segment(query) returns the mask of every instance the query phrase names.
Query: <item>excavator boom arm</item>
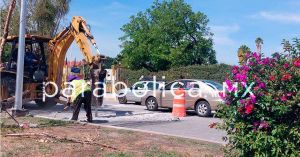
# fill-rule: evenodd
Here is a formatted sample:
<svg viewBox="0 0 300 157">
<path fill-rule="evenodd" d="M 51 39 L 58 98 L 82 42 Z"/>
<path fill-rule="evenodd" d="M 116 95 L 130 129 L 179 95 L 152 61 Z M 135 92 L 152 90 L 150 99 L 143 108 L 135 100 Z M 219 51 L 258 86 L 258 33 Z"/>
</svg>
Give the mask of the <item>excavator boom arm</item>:
<svg viewBox="0 0 300 157">
<path fill-rule="evenodd" d="M 88 63 L 92 63 L 94 59 L 91 48 L 89 43 L 91 43 L 96 49 L 99 55 L 97 56 L 100 56 L 100 52 L 92 35 L 91 34 L 89 29 L 85 21 L 82 17 L 76 16 L 74 18 L 73 16 L 70 26 L 66 28 L 53 39 L 49 43 L 50 50 L 48 62 L 48 81 L 50 81 L 55 82 L 58 86 L 62 85 L 62 81 L 64 62 L 65 57 L 68 50 L 74 40 L 78 46 L 81 52 L 85 58 Z"/>
</svg>

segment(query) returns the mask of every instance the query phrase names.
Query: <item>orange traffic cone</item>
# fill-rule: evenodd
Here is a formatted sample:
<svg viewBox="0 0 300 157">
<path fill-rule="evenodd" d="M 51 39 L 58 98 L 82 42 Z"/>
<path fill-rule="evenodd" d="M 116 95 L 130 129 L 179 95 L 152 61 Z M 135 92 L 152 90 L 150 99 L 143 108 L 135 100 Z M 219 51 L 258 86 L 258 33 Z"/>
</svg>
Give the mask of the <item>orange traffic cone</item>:
<svg viewBox="0 0 300 157">
<path fill-rule="evenodd" d="M 177 118 L 180 117 L 184 117 L 186 116 L 185 99 L 185 91 L 181 88 L 180 88 L 175 91 L 175 93 L 173 103 L 172 115 Z"/>
</svg>

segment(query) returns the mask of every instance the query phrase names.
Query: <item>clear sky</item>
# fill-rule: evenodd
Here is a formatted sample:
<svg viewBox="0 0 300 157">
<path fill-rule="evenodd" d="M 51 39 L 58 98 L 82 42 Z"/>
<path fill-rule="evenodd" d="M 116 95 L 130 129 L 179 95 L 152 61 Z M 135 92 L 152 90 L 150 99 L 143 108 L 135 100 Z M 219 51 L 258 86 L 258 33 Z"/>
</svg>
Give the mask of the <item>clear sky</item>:
<svg viewBox="0 0 300 157">
<path fill-rule="evenodd" d="M 202 12 L 207 15 L 210 21 L 209 26 L 214 34 L 214 48 L 217 53 L 217 59 L 220 63 L 237 64 L 237 50 L 240 45 L 245 44 L 255 51 L 255 42 L 256 37 L 260 37 L 264 40 L 263 51 L 267 57 L 275 51 L 281 51 L 281 43 L 282 39 L 291 39 L 296 37 L 300 38 L 300 0 L 186 0 L 185 2 L 191 5 L 193 10 Z M 69 13 L 65 22 L 69 22 L 72 16 L 81 16 L 85 18 L 87 23 L 91 25 L 92 32 L 102 53 L 112 57 L 114 57 L 121 51 L 119 38 L 123 34 L 120 28 L 129 21 L 129 17 L 140 11 L 143 11 L 150 6 L 153 2 L 152 0 L 72 0 Z M 82 58 L 77 47 L 73 44 L 68 54 L 69 58 L 81 59 Z"/>
</svg>

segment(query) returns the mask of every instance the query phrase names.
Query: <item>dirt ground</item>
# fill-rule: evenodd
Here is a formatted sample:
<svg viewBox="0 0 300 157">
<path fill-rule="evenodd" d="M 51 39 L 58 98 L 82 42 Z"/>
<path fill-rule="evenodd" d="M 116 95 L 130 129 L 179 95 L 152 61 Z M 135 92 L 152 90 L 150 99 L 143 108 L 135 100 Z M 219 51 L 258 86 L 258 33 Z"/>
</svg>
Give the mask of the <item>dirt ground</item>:
<svg viewBox="0 0 300 157">
<path fill-rule="evenodd" d="M 152 157 L 195 156 L 223 156 L 223 146 L 218 144 L 200 141 L 181 138 L 136 132 L 119 129 L 115 129 L 84 124 L 30 117 L 18 118 L 21 123 L 28 122 L 35 124 L 39 124 L 37 128 L 31 128 L 23 129 L 14 125 L 13 119 L 1 118 L 1 152 L 0 156 L 72 156 L 76 157 L 87 156 L 98 156 L 121 157 L 141 156 Z M 41 134 L 44 133 L 55 136 L 55 138 L 47 136 L 38 136 L 36 135 L 32 136 L 12 137 L 6 135 L 14 133 L 20 134 L 29 133 Z M 81 144 L 77 142 L 81 140 Z"/>
</svg>

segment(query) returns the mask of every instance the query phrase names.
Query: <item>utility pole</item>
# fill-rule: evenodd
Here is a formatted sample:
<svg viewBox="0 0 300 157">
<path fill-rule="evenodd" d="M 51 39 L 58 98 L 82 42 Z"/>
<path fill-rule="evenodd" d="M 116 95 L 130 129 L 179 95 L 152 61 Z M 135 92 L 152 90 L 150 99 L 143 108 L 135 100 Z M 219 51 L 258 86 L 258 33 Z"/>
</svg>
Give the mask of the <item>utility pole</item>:
<svg viewBox="0 0 300 157">
<path fill-rule="evenodd" d="M 18 45 L 19 43 L 18 51 L 17 68 L 16 85 L 15 98 L 15 102 L 14 107 L 12 111 L 13 115 L 17 116 L 21 116 L 27 113 L 22 108 L 23 84 L 24 66 L 24 62 L 25 44 L 25 34 L 26 16 L 26 0 L 21 0 L 21 4 L 20 21 L 19 34 L 19 38 Z"/>
</svg>

